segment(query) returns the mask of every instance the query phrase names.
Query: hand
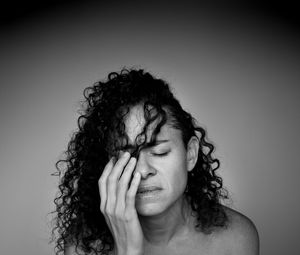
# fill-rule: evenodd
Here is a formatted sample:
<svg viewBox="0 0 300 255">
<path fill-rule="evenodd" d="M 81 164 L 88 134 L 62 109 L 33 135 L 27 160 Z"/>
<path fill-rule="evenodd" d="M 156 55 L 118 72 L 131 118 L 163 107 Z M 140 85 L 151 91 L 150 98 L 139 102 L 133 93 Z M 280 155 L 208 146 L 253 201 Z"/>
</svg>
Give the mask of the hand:
<svg viewBox="0 0 300 255">
<path fill-rule="evenodd" d="M 130 154 L 126 151 L 115 164 L 113 157 L 106 165 L 98 183 L 99 187 L 101 201 L 100 205 L 100 209 L 105 218 L 115 241 L 116 254 L 121 255 L 134 255 L 132 254 L 142 255 L 144 250 L 143 247 L 143 243 L 144 239 L 142 230 L 135 207 L 135 198 L 141 178 L 140 173 L 136 172 L 131 182 L 130 187 L 128 187 L 131 179 L 131 177 L 136 165 L 136 159 L 133 157 L 130 158 Z"/>
</svg>

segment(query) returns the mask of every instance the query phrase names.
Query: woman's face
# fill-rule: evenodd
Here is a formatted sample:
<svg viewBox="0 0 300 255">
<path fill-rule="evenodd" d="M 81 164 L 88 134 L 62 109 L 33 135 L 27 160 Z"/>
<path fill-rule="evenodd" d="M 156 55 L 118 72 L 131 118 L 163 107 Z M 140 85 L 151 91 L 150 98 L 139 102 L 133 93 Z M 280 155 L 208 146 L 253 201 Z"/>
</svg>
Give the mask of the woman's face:
<svg viewBox="0 0 300 255">
<path fill-rule="evenodd" d="M 135 170 L 141 173 L 141 180 L 136 197 L 136 208 L 138 213 L 143 216 L 151 216 L 159 214 L 174 206 L 177 206 L 180 202 L 187 184 L 187 172 L 193 169 L 195 162 L 191 162 L 190 156 L 197 153 L 189 151 L 196 149 L 190 146 L 186 149 L 182 140 L 181 131 L 174 128 L 167 124 L 162 127 L 156 139 L 157 142 L 155 146 L 145 148 L 140 151 Z M 141 131 L 144 125 L 143 108 L 140 106 L 136 106 L 131 109 L 125 122 L 126 130 L 129 140 L 129 144 L 133 145 L 136 137 Z"/>
</svg>

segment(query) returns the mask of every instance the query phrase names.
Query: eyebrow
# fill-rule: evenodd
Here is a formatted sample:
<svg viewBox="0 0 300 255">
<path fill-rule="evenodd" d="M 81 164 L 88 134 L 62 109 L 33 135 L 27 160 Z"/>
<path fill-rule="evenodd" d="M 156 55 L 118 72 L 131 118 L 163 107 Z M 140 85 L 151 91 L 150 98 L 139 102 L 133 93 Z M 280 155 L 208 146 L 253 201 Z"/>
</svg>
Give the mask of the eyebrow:
<svg viewBox="0 0 300 255">
<path fill-rule="evenodd" d="M 155 141 L 151 143 L 147 143 L 145 144 L 145 148 L 148 148 L 156 146 L 160 144 L 169 142 L 169 140 L 165 139 L 167 140 L 155 140 Z M 128 144 L 126 146 L 122 147 L 122 150 L 134 150 L 138 147 L 136 145 Z"/>
</svg>

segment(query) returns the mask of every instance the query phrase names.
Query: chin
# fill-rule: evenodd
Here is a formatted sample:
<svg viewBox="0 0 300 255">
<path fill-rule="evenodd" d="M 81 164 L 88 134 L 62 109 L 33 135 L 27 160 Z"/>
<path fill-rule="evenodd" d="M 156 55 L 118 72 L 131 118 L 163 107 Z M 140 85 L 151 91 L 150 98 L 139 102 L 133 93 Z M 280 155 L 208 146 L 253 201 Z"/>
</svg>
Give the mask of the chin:
<svg viewBox="0 0 300 255">
<path fill-rule="evenodd" d="M 136 209 L 139 215 L 142 216 L 153 216 L 157 215 L 161 213 L 165 210 L 165 206 L 159 203 L 147 203 L 137 202 L 136 205 Z"/>
</svg>

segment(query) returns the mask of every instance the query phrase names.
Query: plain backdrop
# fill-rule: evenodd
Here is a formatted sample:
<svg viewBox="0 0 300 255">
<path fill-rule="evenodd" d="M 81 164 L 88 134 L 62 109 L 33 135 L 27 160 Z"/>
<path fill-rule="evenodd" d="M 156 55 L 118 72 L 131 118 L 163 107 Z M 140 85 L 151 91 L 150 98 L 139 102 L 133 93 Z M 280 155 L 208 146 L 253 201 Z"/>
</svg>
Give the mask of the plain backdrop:
<svg viewBox="0 0 300 255">
<path fill-rule="evenodd" d="M 220 8 L 190 3 L 184 4 L 164 4 L 148 1 L 142 4 L 128 6 L 114 2 L 110 4 L 98 3 L 66 5 L 20 18 L 15 23 L 1 27 L 0 54 L 0 112 L 1 116 L 0 135 L 0 254 L 7 255 L 28 254 L 32 255 L 53 254 L 53 244 L 48 244 L 51 228 L 49 224 L 52 216 L 47 214 L 54 209 L 53 200 L 56 194 L 58 179 L 50 175 L 55 171 L 54 163 L 61 157 L 76 126 L 83 89 L 97 81 L 105 79 L 109 72 L 118 71 L 123 67 L 140 67 L 168 81 L 185 109 L 191 112 L 202 126 L 207 129 L 209 138 L 216 146 L 215 154 L 221 161 L 220 173 L 231 196 L 230 206 L 248 216 L 256 225 L 259 232 L 261 244 L 261 254 L 296 254 L 300 248 L 298 239 L 300 207 L 299 202 L 299 148 L 300 144 L 299 87 L 299 30 L 283 19 L 252 9 L 240 8 Z"/>
</svg>

